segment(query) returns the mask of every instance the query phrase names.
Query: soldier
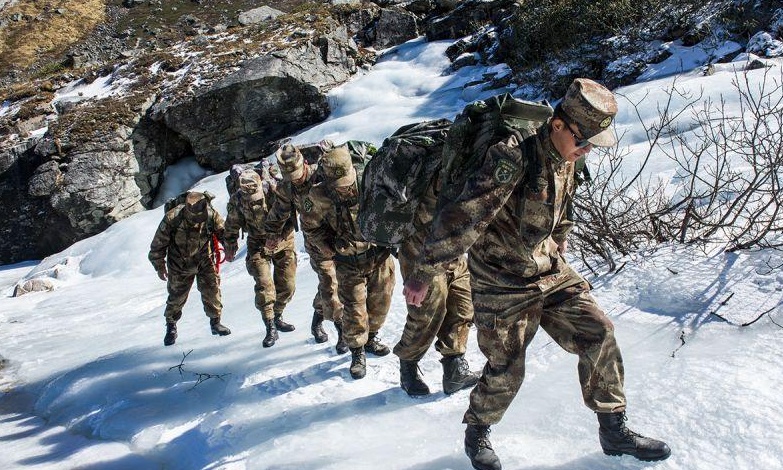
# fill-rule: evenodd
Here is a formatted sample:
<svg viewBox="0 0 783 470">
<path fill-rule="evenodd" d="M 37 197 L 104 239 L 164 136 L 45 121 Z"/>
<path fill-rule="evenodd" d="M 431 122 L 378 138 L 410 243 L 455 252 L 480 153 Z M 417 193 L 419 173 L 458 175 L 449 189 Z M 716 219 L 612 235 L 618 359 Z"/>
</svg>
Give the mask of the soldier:
<svg viewBox="0 0 783 470">
<path fill-rule="evenodd" d="M 318 179 L 317 164 L 307 164 L 298 148 L 287 143 L 279 149 L 276 156 L 284 181 L 278 185 L 276 198 L 270 209 L 265 225 L 268 234 L 267 249 L 274 249 L 282 238 L 279 234 L 296 211 L 301 215 L 307 210 L 304 202 L 312 186 Z M 317 344 L 328 341 L 328 336 L 322 326 L 324 319 L 333 321 L 338 333 L 338 338 L 335 348 L 338 354 L 345 354 L 349 349 L 345 343 L 342 331 L 342 317 L 343 307 L 338 298 L 336 270 L 333 259 L 322 256 L 314 247 L 306 230 L 303 235 L 305 248 L 310 257 L 310 265 L 317 274 L 319 282 L 318 288 L 313 300 L 314 312 L 310 330 Z"/>
<path fill-rule="evenodd" d="M 502 469 L 488 438 L 490 425 L 498 423 L 522 384 L 525 371 L 525 351 L 540 326 L 563 348 L 579 357 L 578 372 L 585 404 L 597 414 L 601 447 L 607 455 L 628 454 L 642 460 L 664 460 L 670 455 L 670 448 L 661 441 L 641 436 L 626 427 L 623 361 L 614 336 L 613 325 L 589 293 L 590 285 L 568 265 L 563 256 L 567 246 L 566 236 L 574 224 L 567 217 L 567 208 L 574 195 L 574 162 L 596 146 L 609 147 L 617 143 L 610 126 L 617 111 L 616 100 L 610 91 L 592 80 L 576 78 L 555 110 L 554 116 L 532 136 L 521 142 L 513 132 L 474 158 L 481 158 L 479 170 L 468 176 L 460 196 L 450 201 L 444 201 L 425 242 L 421 264 L 405 285 L 404 292 L 407 302 L 417 305 L 421 303 L 434 276 L 443 271 L 442 264 L 469 250 L 469 266 L 479 345 L 487 360 L 480 379 L 470 396 L 470 404 L 462 422 L 466 423 L 465 450 L 475 469 Z"/>
<path fill-rule="evenodd" d="M 205 312 L 210 319 L 211 333 L 215 335 L 225 336 L 231 334 L 230 329 L 220 323 L 222 308 L 220 286 L 220 279 L 217 271 L 214 239 L 223 240 L 224 232 L 224 222 L 220 214 L 210 205 L 211 193 L 187 192 L 181 202 L 166 212 L 152 240 L 148 257 L 160 279 L 167 281 L 168 297 L 164 314 L 167 330 L 164 339 L 164 346 L 174 345 L 177 335 L 177 321 L 182 317 L 182 309 L 187 299 L 194 280 L 200 293 Z"/>
<path fill-rule="evenodd" d="M 445 393 L 449 394 L 474 385 L 478 380 L 478 374 L 471 372 L 464 357 L 470 327 L 473 321 L 473 308 L 471 299 L 470 280 L 467 267 L 467 258 L 464 254 L 445 264 L 444 272 L 434 277 L 427 295 L 420 306 L 408 305 L 408 314 L 401 338 L 392 351 L 400 358 L 400 386 L 411 396 L 429 395 L 430 390 L 419 373 L 418 363 L 437 337 L 436 350 L 442 354 L 443 378 L 442 385 Z M 436 173 L 420 201 L 414 216 L 415 232 L 400 245 L 398 258 L 403 279 L 408 279 L 421 255 L 424 239 L 432 222 L 437 201 L 438 177 Z"/>
<path fill-rule="evenodd" d="M 394 266 L 389 250 L 364 241 L 358 229 L 356 218 L 358 210 L 358 191 L 357 176 L 347 147 L 343 145 L 329 150 L 321 160 L 324 181 L 313 186 L 303 203 L 302 224 L 314 248 L 323 258 L 334 259 L 336 269 L 339 301 L 344 305 L 342 321 L 344 338 L 352 353 L 350 372 L 353 379 L 362 379 L 366 374 L 366 352 L 382 357 L 391 351 L 380 342 L 377 335 L 387 316 L 395 281 Z"/>
<path fill-rule="evenodd" d="M 297 264 L 294 243 L 293 224 L 289 222 L 281 230 L 282 241 L 272 251 L 265 248 L 267 235 L 264 225 L 269 205 L 275 197 L 274 189 L 270 187 L 267 196 L 264 190 L 264 182 L 259 174 L 253 169 L 248 169 L 241 172 L 238 179 L 239 190 L 230 196 L 226 225 L 226 259 L 232 262 L 238 249 L 238 239 L 240 228 L 247 233 L 247 245 L 246 266 L 248 273 L 255 279 L 255 306 L 261 312 L 266 330 L 266 335 L 261 343 L 263 347 L 272 347 L 278 338 L 278 331 L 287 332 L 293 331 L 295 327 L 283 320 L 283 310 L 293 296 L 295 289 L 295 277 Z"/>
</svg>

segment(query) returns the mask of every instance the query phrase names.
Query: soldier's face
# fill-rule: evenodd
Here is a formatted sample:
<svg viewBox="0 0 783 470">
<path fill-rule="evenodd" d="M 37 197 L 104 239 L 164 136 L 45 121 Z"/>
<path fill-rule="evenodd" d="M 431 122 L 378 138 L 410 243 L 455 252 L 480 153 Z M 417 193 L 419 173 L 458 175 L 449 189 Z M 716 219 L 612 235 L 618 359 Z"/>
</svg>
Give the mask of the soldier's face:
<svg viewBox="0 0 783 470">
<path fill-rule="evenodd" d="M 257 192 L 259 188 L 259 185 L 254 181 L 246 181 L 248 182 L 243 182 L 240 184 L 240 188 L 241 192 L 247 195 L 251 195 Z"/>
<path fill-rule="evenodd" d="M 588 154 L 593 147 L 593 145 L 585 140 L 580 134 L 578 129 L 574 126 L 573 127 L 560 118 L 555 118 L 552 122 L 551 140 L 555 148 L 562 157 L 569 162 L 574 162 L 580 158 Z"/>
</svg>

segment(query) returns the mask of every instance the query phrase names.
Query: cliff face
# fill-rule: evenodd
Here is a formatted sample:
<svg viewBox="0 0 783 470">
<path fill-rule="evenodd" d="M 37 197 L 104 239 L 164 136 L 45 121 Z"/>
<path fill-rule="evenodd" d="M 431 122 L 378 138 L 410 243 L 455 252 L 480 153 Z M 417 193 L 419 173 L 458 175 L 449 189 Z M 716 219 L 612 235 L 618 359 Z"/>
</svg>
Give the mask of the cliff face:
<svg viewBox="0 0 783 470">
<path fill-rule="evenodd" d="M 646 65 L 666 58 L 666 42 L 709 43 L 735 39 L 744 46 L 748 37 L 765 30 L 772 42 L 781 36 L 783 17 L 777 1 L 660 2 L 656 0 L 592 2 L 566 1 L 524 2 L 509 0 L 378 0 L 372 3 L 346 0 L 337 5 L 289 0 L 271 2 L 261 7 L 253 0 L 0 0 L 0 235 L 5 241 L 0 247 L 0 264 L 44 257 L 150 206 L 159 189 L 165 168 L 184 157 L 193 156 L 204 166 L 220 172 L 239 162 L 257 160 L 271 153 L 279 140 L 326 118 L 331 111 L 325 93 L 375 61 L 375 50 L 390 47 L 424 34 L 429 40 L 458 39 L 448 51 L 454 69 L 479 62 L 509 64 L 514 74 L 487 78 L 485 87 L 517 86 L 517 96 L 533 98 L 543 95 L 558 98 L 574 76 L 590 76 L 613 86 L 632 82 Z M 774 41 L 766 50 L 775 52 Z"/>
</svg>

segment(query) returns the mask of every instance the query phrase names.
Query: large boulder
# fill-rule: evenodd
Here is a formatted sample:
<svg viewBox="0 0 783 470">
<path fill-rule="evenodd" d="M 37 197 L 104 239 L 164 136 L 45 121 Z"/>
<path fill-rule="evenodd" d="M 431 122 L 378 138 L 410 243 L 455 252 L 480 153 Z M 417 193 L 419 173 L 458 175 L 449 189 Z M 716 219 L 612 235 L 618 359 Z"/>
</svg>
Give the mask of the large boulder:
<svg viewBox="0 0 783 470">
<path fill-rule="evenodd" d="M 256 160 L 273 152 L 276 141 L 308 126 L 324 120 L 330 112 L 326 91 L 348 80 L 357 69 L 355 59 L 357 51 L 344 26 L 340 26 L 331 35 L 318 37 L 291 48 L 271 53 L 248 61 L 236 72 L 186 100 L 173 102 L 164 100 L 155 105 L 151 118 L 159 120 L 189 143 L 198 162 L 219 171 L 227 170 L 234 163 Z"/>
</svg>

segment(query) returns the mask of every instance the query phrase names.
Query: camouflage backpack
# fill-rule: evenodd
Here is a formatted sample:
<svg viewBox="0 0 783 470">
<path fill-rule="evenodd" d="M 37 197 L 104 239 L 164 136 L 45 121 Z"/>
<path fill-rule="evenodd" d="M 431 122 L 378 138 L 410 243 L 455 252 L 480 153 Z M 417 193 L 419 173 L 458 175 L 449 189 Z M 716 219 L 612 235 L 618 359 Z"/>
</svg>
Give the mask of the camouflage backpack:
<svg viewBox="0 0 783 470">
<path fill-rule="evenodd" d="M 516 135 L 519 141 L 529 145 L 534 145 L 532 139 L 525 139 L 535 134 L 537 129 L 553 116 L 555 110 L 546 102 L 537 103 L 517 99 L 506 93 L 488 99 L 474 102 L 466 106 L 456 118 L 450 130 L 443 148 L 443 161 L 441 175 L 442 186 L 439 198 L 439 204 L 457 197 L 463 189 L 467 176 L 475 172 L 481 163 L 481 158 L 491 146 L 512 135 Z M 533 181 L 538 175 L 539 171 L 533 170 L 527 174 Z"/>
<path fill-rule="evenodd" d="M 385 140 L 373 159 L 366 165 L 359 193 L 359 211 L 357 219 L 360 231 L 366 240 L 381 245 L 389 246 L 398 245 L 413 233 L 415 229 L 413 219 L 420 200 L 434 176 L 441 168 L 441 153 L 446 133 L 452 123 L 447 118 L 405 125 Z"/>
<path fill-rule="evenodd" d="M 164 204 L 164 214 L 180 206 L 184 207 L 187 194 L 192 191 L 185 191 L 180 194 L 168 200 Z M 207 200 L 208 222 L 212 221 L 212 214 L 216 211 L 211 201 L 215 198 L 215 195 L 208 191 L 203 191 L 202 193 Z M 176 214 L 174 218 L 174 226 L 179 227 L 182 222 L 181 208 Z M 210 224 L 207 228 L 210 233 L 212 232 L 211 222 Z"/>
</svg>

